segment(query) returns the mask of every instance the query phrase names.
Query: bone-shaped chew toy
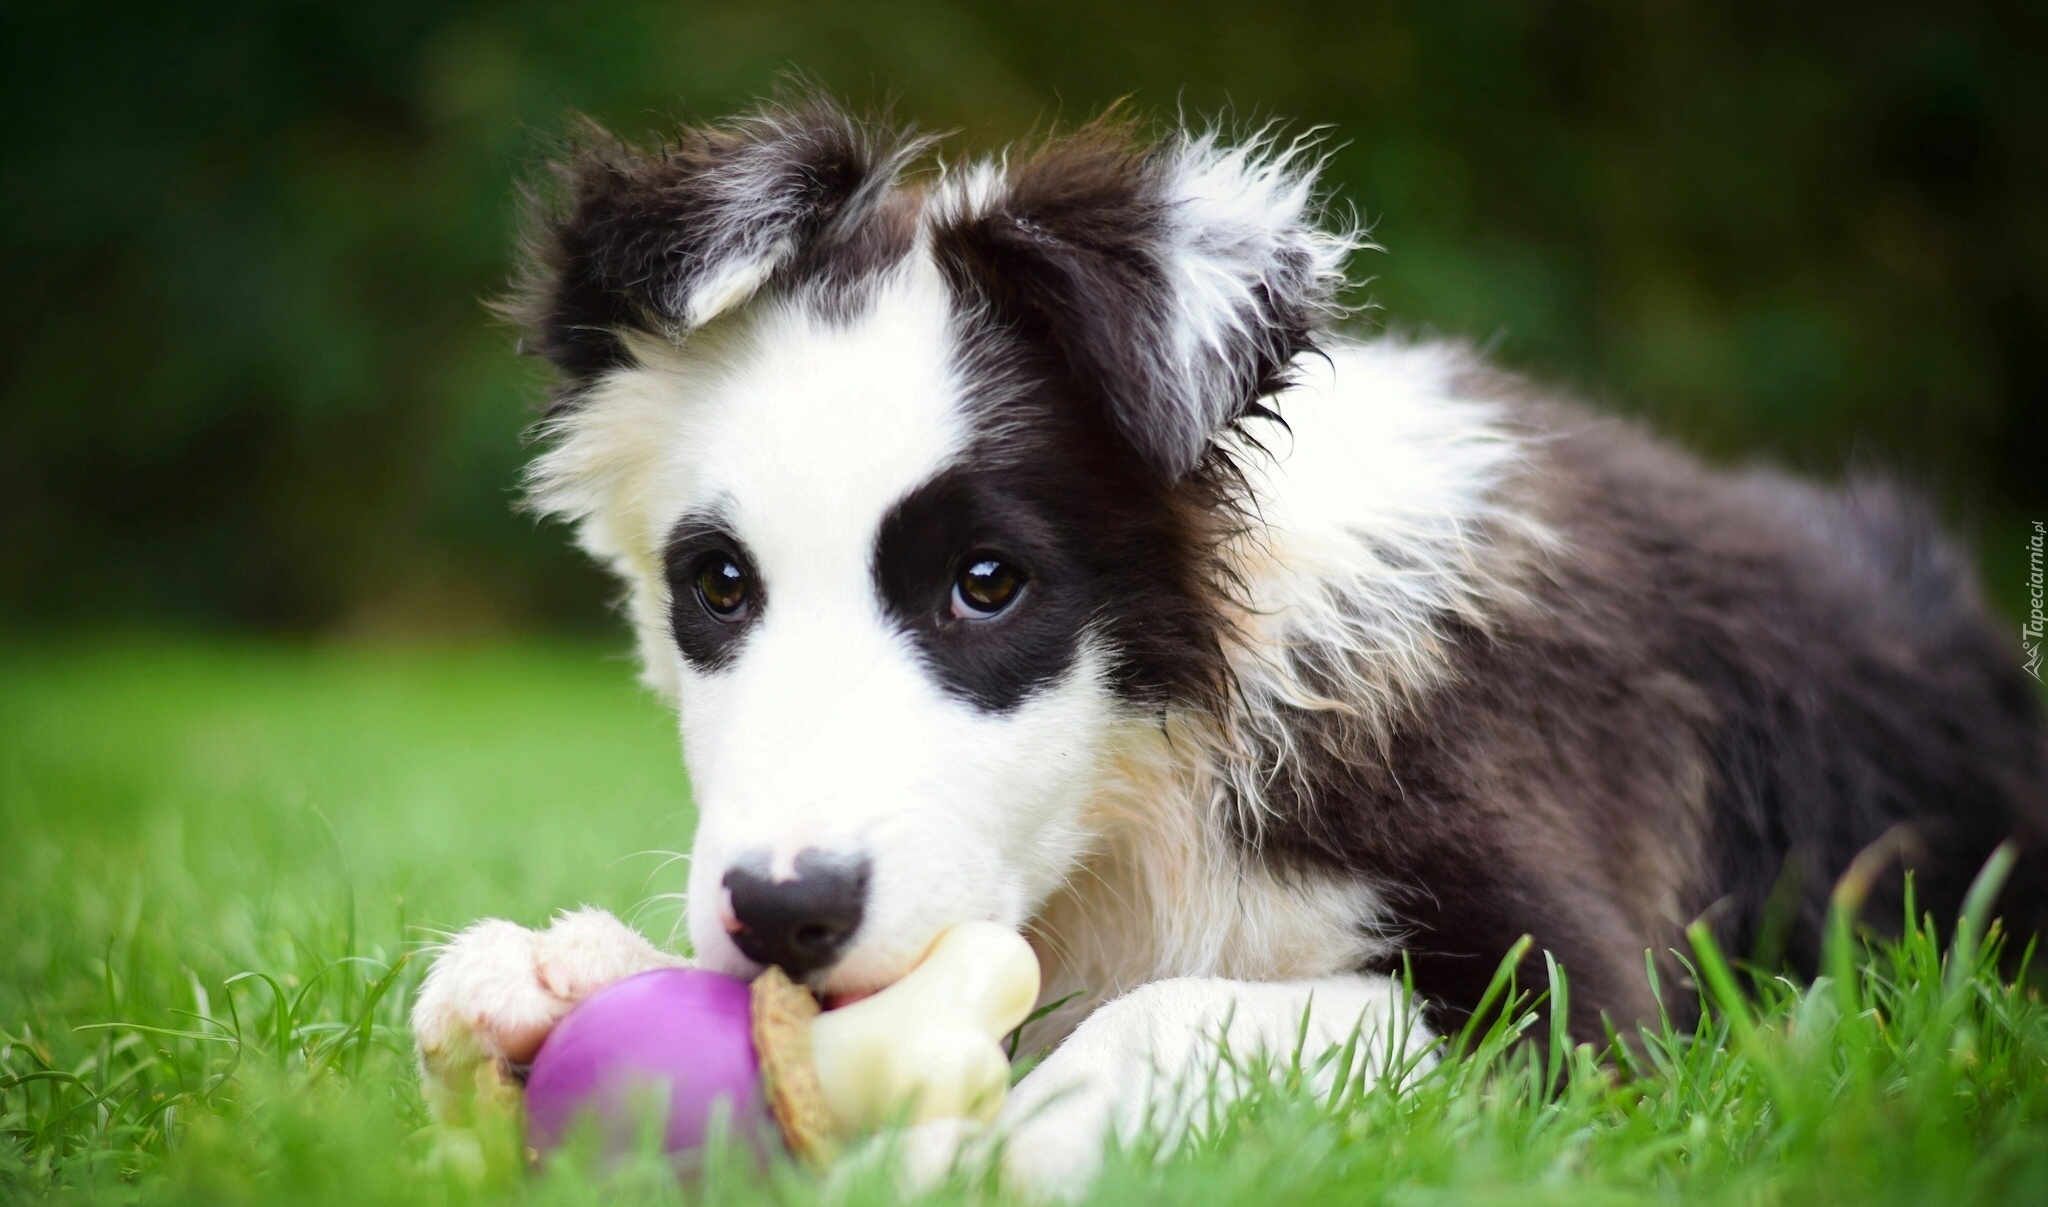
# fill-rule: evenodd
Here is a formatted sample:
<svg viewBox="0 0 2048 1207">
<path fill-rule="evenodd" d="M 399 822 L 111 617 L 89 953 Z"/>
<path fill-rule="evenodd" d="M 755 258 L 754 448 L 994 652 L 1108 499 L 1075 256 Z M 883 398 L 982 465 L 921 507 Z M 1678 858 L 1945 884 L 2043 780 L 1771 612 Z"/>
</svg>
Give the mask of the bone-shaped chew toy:
<svg viewBox="0 0 2048 1207">
<path fill-rule="evenodd" d="M 632 1136 L 628 1100 L 644 1104 L 648 1082 L 664 1083 L 669 1100 L 665 1147 L 677 1153 L 700 1147 L 719 1098 L 742 1134 L 759 1129 L 769 1114 L 792 1151 L 815 1162 L 830 1159 L 842 1142 L 885 1123 L 954 1118 L 991 1120 L 1002 1105 L 1010 1072 L 1000 1041 L 1027 1017 L 1038 994 L 1040 974 L 1032 949 L 1017 934 L 993 922 L 968 922 L 945 931 L 912 970 L 891 986 L 846 1006 L 822 1013 L 809 992 L 773 968 L 748 984 L 701 969 L 667 969 L 641 974 L 593 995 L 560 1022 L 534 1060 L 526 1088 L 531 1138 L 543 1150 L 558 1144 L 575 1116 L 595 1110 L 609 1136 Z"/>
<path fill-rule="evenodd" d="M 1003 1103 L 1010 1069 L 1000 1041 L 1026 1019 L 1039 992 L 1040 972 L 1034 953 L 1017 934 L 993 922 L 968 922 L 948 929 L 910 972 L 889 987 L 850 1005 L 820 1014 L 811 996 L 774 968 L 756 980 L 753 990 L 754 1035 L 773 1111 L 791 1147 L 801 1155 L 828 1157 L 838 1141 L 895 1120 L 910 1123 L 949 1118 L 992 1120 Z"/>
</svg>

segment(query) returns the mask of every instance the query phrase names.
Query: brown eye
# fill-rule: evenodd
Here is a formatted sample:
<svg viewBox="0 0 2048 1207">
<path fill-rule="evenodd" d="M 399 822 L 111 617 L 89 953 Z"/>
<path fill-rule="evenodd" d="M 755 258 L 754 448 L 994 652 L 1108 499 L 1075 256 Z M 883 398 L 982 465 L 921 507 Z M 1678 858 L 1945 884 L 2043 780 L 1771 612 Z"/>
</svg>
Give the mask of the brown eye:
<svg viewBox="0 0 2048 1207">
<path fill-rule="evenodd" d="M 1024 584 L 1025 578 L 1020 570 L 996 557 L 984 554 L 971 555 L 955 582 L 952 594 L 952 612 L 960 619 L 988 619 L 1003 611 L 1013 602 Z"/>
<path fill-rule="evenodd" d="M 728 556 L 714 554 L 700 563 L 695 580 L 699 598 L 707 610 L 721 619 L 734 619 L 747 603 L 750 592 L 749 580 L 744 570 Z"/>
</svg>

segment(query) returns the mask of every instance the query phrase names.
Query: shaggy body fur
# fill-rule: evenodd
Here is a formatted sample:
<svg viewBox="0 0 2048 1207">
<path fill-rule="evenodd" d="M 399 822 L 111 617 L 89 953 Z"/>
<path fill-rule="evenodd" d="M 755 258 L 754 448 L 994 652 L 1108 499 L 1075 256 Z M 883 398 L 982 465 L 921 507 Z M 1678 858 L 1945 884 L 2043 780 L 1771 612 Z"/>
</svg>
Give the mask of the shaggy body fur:
<svg viewBox="0 0 2048 1207">
<path fill-rule="evenodd" d="M 1152 145 L 1113 123 L 912 185 L 898 179 L 928 146 L 812 104 L 778 109 L 641 153 L 596 134 L 560 168 L 560 204 L 540 210 L 518 319 L 564 376 L 534 494 L 625 580 L 650 682 L 678 704 L 700 815 L 689 914 L 698 959 L 743 975 L 761 966 L 721 878 L 747 867 L 750 886 L 802 879 L 817 861 L 859 860 L 858 929 L 808 979 L 827 996 L 886 985 L 952 920 L 988 916 L 1028 929 L 1047 964 L 1047 996 L 1081 995 L 1034 1039 L 1066 1042 L 1020 1091 L 1012 1165 L 1042 1186 L 1084 1175 L 1104 1130 L 1138 1118 L 1146 1089 L 1122 1064 L 1141 1048 L 1171 1072 L 1220 1019 L 1245 1043 L 1278 1047 L 1364 1023 L 1386 1043 L 1399 1005 L 1383 974 L 1405 960 L 1440 1019 L 1469 1012 L 1504 952 L 1525 932 L 1569 970 L 1576 1033 L 1656 1013 L 1642 961 L 1704 915 L 1732 948 L 1812 967 L 1826 889 L 1856 853 L 1895 825 L 1911 826 L 1922 902 L 1944 916 L 1995 843 L 2016 836 L 2028 851 L 2006 905 L 2022 926 L 2043 924 L 2044 743 L 2034 698 L 1954 554 L 1916 509 L 1877 483 L 1830 494 L 1769 473 L 1712 473 L 1627 426 L 1542 398 L 1454 347 L 1330 335 L 1344 258 L 1357 240 L 1318 226 L 1303 149 L 1185 135 Z M 442 1078 L 457 1049 L 516 1060 L 589 985 L 665 957 L 607 919 L 575 915 L 576 944 L 499 927 L 466 934 L 429 977 L 416 1017 L 430 1073 Z M 963 613 L 947 593 L 984 553 L 1015 565 L 1026 586 L 998 616 Z M 724 614 L 704 603 L 705 566 L 750 583 L 746 606 Z"/>
</svg>

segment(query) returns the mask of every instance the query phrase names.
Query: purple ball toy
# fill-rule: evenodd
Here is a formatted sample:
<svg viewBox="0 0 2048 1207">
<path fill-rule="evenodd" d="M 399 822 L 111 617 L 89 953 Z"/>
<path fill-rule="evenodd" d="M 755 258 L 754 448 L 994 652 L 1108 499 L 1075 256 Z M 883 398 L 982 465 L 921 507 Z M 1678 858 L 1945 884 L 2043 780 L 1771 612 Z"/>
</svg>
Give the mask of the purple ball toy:
<svg viewBox="0 0 2048 1207">
<path fill-rule="evenodd" d="M 557 1147 L 581 1119 L 594 1115 L 609 1150 L 630 1149 L 650 1108 L 666 1107 L 665 1151 L 680 1155 L 701 1147 L 718 1103 L 724 1102 L 733 1136 L 757 1140 L 773 1133 L 752 1033 L 749 984 L 701 969 L 677 968 L 644 972 L 590 995 L 555 1026 L 532 1062 L 525 1090 L 530 1142 L 542 1152 Z"/>
</svg>

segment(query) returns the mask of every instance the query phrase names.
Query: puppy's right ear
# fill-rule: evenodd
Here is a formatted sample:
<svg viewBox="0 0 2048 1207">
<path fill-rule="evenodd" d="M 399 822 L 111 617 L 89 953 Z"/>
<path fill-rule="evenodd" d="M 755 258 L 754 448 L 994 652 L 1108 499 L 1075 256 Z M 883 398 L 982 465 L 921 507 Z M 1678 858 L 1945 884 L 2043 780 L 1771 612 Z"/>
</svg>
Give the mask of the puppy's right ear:
<svg viewBox="0 0 2048 1207">
<path fill-rule="evenodd" d="M 1323 228 L 1314 195 L 1318 163 L 1310 142 L 1277 143 L 1268 133 L 1232 147 L 1213 132 L 1152 141 L 1114 113 L 1031 154 L 965 172 L 941 192 L 935 238 L 938 256 L 958 287 L 1001 323 L 1064 359 L 1078 388 L 1095 394 L 1129 445 L 1169 481 L 1195 469 L 1223 429 L 1290 382 L 1296 357 L 1315 348 L 1321 329 L 1338 314 L 1345 258 L 1363 239 L 1351 230 Z"/>
<path fill-rule="evenodd" d="M 684 130 L 673 142 L 649 149 L 632 148 L 587 121 L 553 169 L 552 198 L 531 201 L 524 272 L 515 296 L 503 309 L 528 332 L 525 347 L 557 365 L 575 386 L 628 361 L 620 332 L 637 329 L 677 338 L 747 300 L 812 249 L 858 231 L 905 165 L 928 145 L 921 139 L 888 136 L 821 98 L 771 106 L 723 125 Z"/>
</svg>

